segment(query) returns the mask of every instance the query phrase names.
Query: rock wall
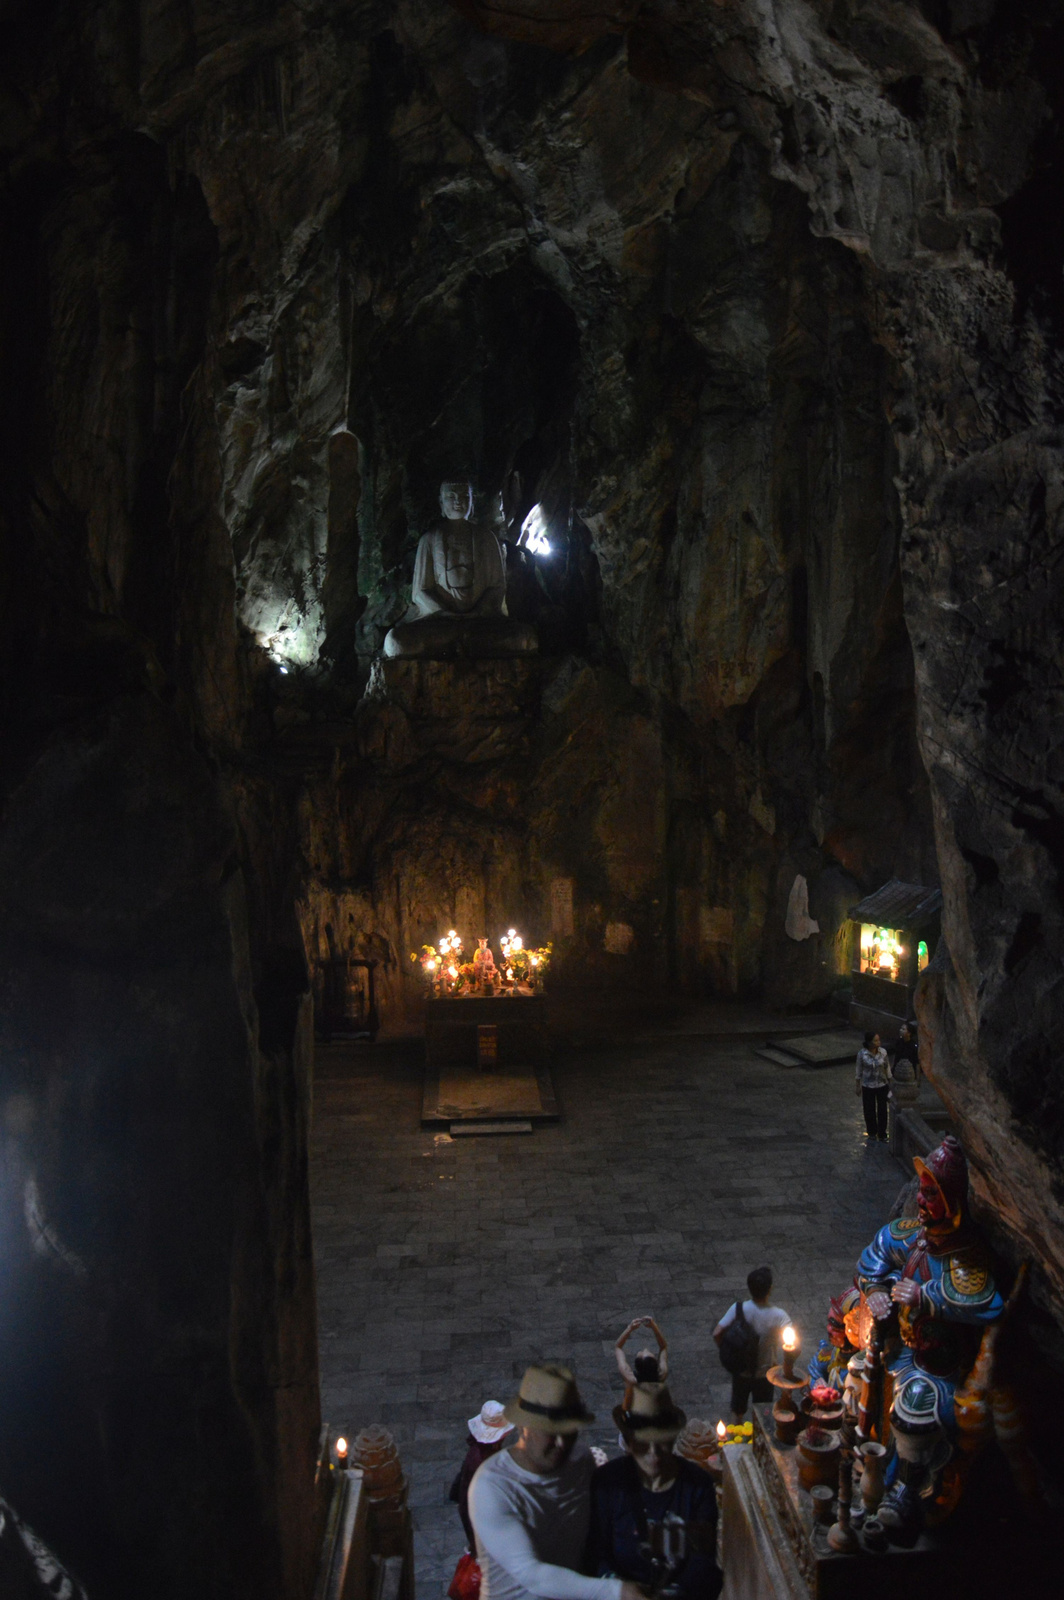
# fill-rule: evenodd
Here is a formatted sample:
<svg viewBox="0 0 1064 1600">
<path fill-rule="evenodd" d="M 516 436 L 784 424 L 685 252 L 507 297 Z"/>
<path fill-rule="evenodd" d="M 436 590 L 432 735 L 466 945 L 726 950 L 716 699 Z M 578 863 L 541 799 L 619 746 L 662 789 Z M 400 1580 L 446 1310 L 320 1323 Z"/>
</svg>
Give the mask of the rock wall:
<svg viewBox="0 0 1064 1600">
<path fill-rule="evenodd" d="M 307 1496 L 317 1419 L 304 1158 L 308 966 L 327 939 L 379 961 L 386 1018 L 400 1023 L 412 1000 L 409 951 L 450 920 L 548 937 L 551 883 L 573 881 L 575 933 L 558 941 L 563 977 L 820 1004 L 849 967 L 845 908 L 890 875 L 943 883 L 949 961 L 922 998 L 929 1063 L 967 1138 L 980 1190 L 1017 1251 L 1036 1256 L 1035 1294 L 1058 1322 L 1064 1313 L 1061 1217 L 1059 626 L 1061 257 L 1061 28 L 1033 4 L 615 4 L 380 3 L 178 9 L 16 5 L 6 23 L 0 190 L 3 658 L 4 1249 L 20 1291 L 3 1312 L 0 1484 L 98 1594 L 138 1593 L 146 1561 L 175 1596 L 304 1594 L 309 1568 Z M 509 548 L 511 609 L 540 628 L 542 657 L 528 682 L 447 673 L 392 693 L 366 692 L 383 633 L 405 608 L 415 548 L 442 476 L 468 472 Z M 819 935 L 795 942 L 783 920 L 795 876 L 806 877 Z M 554 550 L 534 559 L 512 548 L 531 506 L 543 506 Z M 146 1417 L 168 1437 L 166 1459 L 152 1459 Z"/>
<path fill-rule="evenodd" d="M 0 1474 L 14 1503 L 99 1600 L 140 1596 L 307 1595 L 315 1556 L 314 1472 L 318 1434 L 317 1353 L 306 1156 L 311 1030 L 308 980 L 293 904 L 292 838 L 254 825 L 276 805 L 275 785 L 239 761 L 240 732 L 252 704 L 235 615 L 234 563 L 220 495 L 221 455 L 212 395 L 220 239 L 199 182 L 112 104 L 99 53 L 122 44 L 99 14 L 100 35 L 87 41 L 69 16 L 15 18 L 6 62 L 30 99 L 6 99 L 0 323 L 5 468 L 0 487 L 0 568 L 9 624 L 3 638 L 2 1003 L 0 1007 L 4 1303 L 0 1313 Z"/>
<path fill-rule="evenodd" d="M 915 656 L 917 739 L 930 783 L 949 961 L 923 997 L 929 1064 L 974 1157 L 977 1192 L 1017 1255 L 1034 1259 L 1035 1298 L 1059 1327 L 1064 1307 L 1059 1009 L 1062 820 L 1059 715 L 1060 672 L 1059 477 L 1064 237 L 1049 196 L 1061 173 L 1064 34 L 1057 12 L 1034 6 L 791 5 L 766 13 L 742 3 L 705 8 L 682 4 L 558 8 L 528 0 L 518 10 L 465 0 L 461 10 L 493 35 L 562 51 L 594 51 L 605 37 L 624 37 L 631 75 L 713 112 L 717 126 L 739 127 L 777 179 L 803 195 L 813 235 L 847 248 L 860 264 L 865 300 L 858 322 L 889 358 L 881 401 L 894 446 L 904 616 Z M 871 743 L 864 731 L 844 748 L 860 763 Z"/>
<path fill-rule="evenodd" d="M 359 447 L 358 620 L 351 649 L 351 603 L 323 645 L 330 686 L 316 715 L 328 719 L 341 681 L 363 681 L 387 628 L 404 610 L 417 537 L 433 514 L 440 477 L 471 473 L 511 552 L 510 608 L 541 629 L 544 691 L 523 755 L 506 770 L 465 772 L 393 705 L 385 741 L 368 706 L 349 784 L 361 798 L 334 814 L 326 796 L 308 804 L 308 940 L 324 956 L 324 925 L 348 928 L 351 950 L 383 959 L 386 1015 L 407 1014 L 414 991 L 407 953 L 487 895 L 490 917 L 546 939 L 549 885 L 557 875 L 574 879 L 577 929 L 558 954 L 572 979 L 679 984 L 693 992 L 766 993 L 781 1004 L 822 1003 L 849 970 L 844 914 L 857 895 L 892 875 L 935 879 L 930 810 L 915 741 L 911 657 L 900 601 L 895 449 L 886 415 L 890 367 L 869 328 L 860 265 L 810 236 L 804 197 L 773 177 L 770 156 L 740 132 L 737 115 L 636 76 L 621 38 L 602 36 L 579 58 L 492 40 L 433 9 L 401 6 L 370 52 L 377 92 L 367 105 L 366 162 L 345 203 L 354 327 L 348 429 Z M 808 876 L 821 935 L 800 944 L 784 936 L 784 910 L 796 873 Z M 524 562 L 512 546 L 531 505 L 543 505 L 555 551 Z M 509 887 L 501 905 L 473 860 L 488 849 Z M 627 958 L 603 950 L 610 923 L 633 929 Z M 436 856 L 429 840 L 456 832 L 484 836 Z M 397 793 L 426 823 L 395 829 Z M 366 816 L 367 795 L 389 820 L 382 833 Z"/>
</svg>

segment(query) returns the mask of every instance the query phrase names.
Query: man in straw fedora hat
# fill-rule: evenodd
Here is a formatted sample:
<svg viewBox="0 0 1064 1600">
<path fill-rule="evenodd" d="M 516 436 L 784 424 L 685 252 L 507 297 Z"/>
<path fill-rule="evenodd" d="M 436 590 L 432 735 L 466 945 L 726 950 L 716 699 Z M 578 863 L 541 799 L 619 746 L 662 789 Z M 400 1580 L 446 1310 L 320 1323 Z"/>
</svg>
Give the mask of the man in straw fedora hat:
<svg viewBox="0 0 1064 1600">
<path fill-rule="evenodd" d="M 469 1494 L 469 1509 L 476 1536 L 478 1560 L 482 1571 L 481 1600 L 641 1600 L 640 1587 L 616 1578 L 589 1578 L 577 1570 L 584 1558 L 589 1524 L 592 1456 L 578 1437 L 595 1419 L 584 1406 L 571 1371 L 560 1364 L 530 1365 L 523 1377 L 518 1395 L 504 1407 L 505 1416 L 518 1429 L 514 1443 L 485 1462 L 474 1475 Z"/>
<path fill-rule="evenodd" d="M 592 1510 L 589 1549 L 589 1563 L 598 1574 L 614 1574 L 648 1587 L 665 1575 L 665 1565 L 655 1566 L 645 1548 L 654 1542 L 652 1525 L 665 1523 L 666 1518 L 679 1518 L 684 1526 L 685 1551 L 668 1570 L 669 1586 L 684 1600 L 715 1600 L 723 1581 L 716 1563 L 716 1491 L 710 1474 L 674 1453 L 675 1442 L 687 1419 L 674 1404 L 664 1384 L 635 1384 L 626 1403 L 616 1407 L 612 1413 L 626 1447 L 626 1455 L 597 1469 L 592 1478 Z"/>
</svg>

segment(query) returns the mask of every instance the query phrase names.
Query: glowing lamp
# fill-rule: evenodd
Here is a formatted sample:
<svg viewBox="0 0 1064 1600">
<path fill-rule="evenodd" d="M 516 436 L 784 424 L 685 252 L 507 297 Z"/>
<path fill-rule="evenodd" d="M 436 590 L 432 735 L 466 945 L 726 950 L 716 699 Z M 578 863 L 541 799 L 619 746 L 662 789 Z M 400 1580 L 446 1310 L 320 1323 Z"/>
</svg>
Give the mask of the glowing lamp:
<svg viewBox="0 0 1064 1600">
<path fill-rule="evenodd" d="M 727 1428 L 723 1420 L 719 1420 L 716 1426 L 716 1431 L 718 1446 L 723 1446 L 726 1441 L 727 1433 Z"/>
<path fill-rule="evenodd" d="M 548 525 L 541 504 L 535 504 L 522 523 L 520 541 L 531 554 L 550 554 L 551 546 L 546 534 Z"/>
<path fill-rule="evenodd" d="M 798 1337 L 796 1329 L 792 1325 L 788 1324 L 783 1330 L 781 1339 L 782 1347 L 786 1352 L 796 1352 L 798 1345 Z"/>
<path fill-rule="evenodd" d="M 348 1442 L 345 1437 L 341 1436 L 337 1438 L 335 1448 L 337 1461 L 337 1465 L 341 1468 L 346 1468 L 348 1464 Z"/>
</svg>

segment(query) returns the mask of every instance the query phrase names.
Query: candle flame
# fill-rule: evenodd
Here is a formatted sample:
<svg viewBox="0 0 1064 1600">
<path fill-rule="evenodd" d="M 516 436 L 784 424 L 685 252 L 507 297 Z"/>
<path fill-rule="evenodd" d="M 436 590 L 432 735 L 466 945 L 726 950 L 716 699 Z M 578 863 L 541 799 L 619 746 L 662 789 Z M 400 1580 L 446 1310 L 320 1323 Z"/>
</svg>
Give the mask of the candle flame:
<svg viewBox="0 0 1064 1600">
<path fill-rule="evenodd" d="M 719 1420 L 716 1426 L 716 1430 L 718 1442 L 722 1443 L 725 1441 L 727 1432 L 726 1425 L 723 1420 Z"/>
<path fill-rule="evenodd" d="M 347 1439 L 341 1436 L 336 1439 L 336 1452 L 338 1457 L 343 1457 L 347 1455 L 348 1451 L 348 1444 Z"/>
<path fill-rule="evenodd" d="M 784 1350 L 790 1352 L 796 1349 L 798 1342 L 798 1337 L 797 1330 L 789 1324 L 783 1328 L 782 1337 L 782 1345 Z"/>
</svg>

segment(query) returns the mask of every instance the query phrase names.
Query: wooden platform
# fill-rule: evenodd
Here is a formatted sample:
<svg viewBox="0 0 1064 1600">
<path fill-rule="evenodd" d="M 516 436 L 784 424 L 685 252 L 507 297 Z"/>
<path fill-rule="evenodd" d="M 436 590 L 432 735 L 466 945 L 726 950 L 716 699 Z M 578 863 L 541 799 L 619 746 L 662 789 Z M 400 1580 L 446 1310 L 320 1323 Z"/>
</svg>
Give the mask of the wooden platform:
<svg viewBox="0 0 1064 1600">
<path fill-rule="evenodd" d="M 428 1000 L 425 1010 L 425 1042 L 427 1066 L 440 1071 L 475 1069 L 477 1065 L 477 1028 L 483 1025 L 495 1027 L 497 1035 L 497 1066 L 502 1073 L 516 1069 L 535 1071 L 547 1063 L 547 1003 L 544 995 L 526 995 L 517 997 L 476 996 Z"/>
<path fill-rule="evenodd" d="M 422 1127 L 443 1124 L 514 1121 L 551 1122 L 559 1120 L 559 1112 L 549 1068 L 479 1071 L 475 1068 L 440 1069 L 426 1064 L 421 1117 Z"/>
<path fill-rule="evenodd" d="M 422 1111 L 422 1126 L 507 1120 L 556 1121 L 559 1113 L 547 1059 L 547 1009 L 544 995 L 525 995 L 516 997 L 477 996 L 428 1001 L 425 1017 L 426 1064 Z M 477 1029 L 483 1026 L 494 1028 L 497 1048 L 496 1065 L 486 1069 L 478 1064 Z"/>
</svg>

